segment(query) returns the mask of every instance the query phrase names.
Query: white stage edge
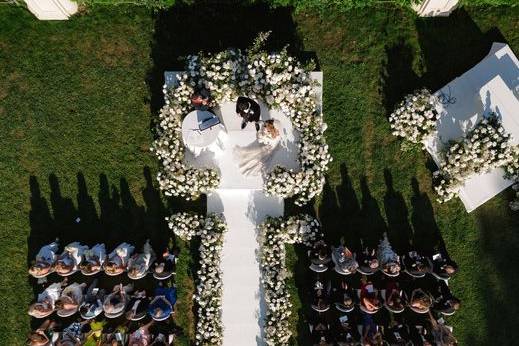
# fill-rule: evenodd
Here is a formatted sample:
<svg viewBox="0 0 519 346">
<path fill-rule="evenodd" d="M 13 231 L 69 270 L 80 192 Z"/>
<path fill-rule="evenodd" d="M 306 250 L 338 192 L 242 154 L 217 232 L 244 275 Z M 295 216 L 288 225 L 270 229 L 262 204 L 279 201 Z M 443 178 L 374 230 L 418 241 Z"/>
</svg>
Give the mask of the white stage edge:
<svg viewBox="0 0 519 346">
<path fill-rule="evenodd" d="M 501 43 L 494 43 L 489 53 L 481 62 L 465 73 L 452 81 L 435 93 L 438 100 L 436 108 L 440 115 L 437 125 L 437 132 L 425 142 L 426 149 L 439 167 L 441 164 L 440 153 L 445 144 L 450 140 L 459 140 L 469 131 L 485 116 L 494 111 L 499 116 L 506 131 L 512 135 L 514 144 L 519 144 L 519 61 L 508 45 Z M 459 192 L 459 196 L 467 211 L 471 212 L 510 186 L 513 182 L 503 177 L 504 169 L 498 168 L 484 174 L 475 175 L 467 180 Z"/>
</svg>

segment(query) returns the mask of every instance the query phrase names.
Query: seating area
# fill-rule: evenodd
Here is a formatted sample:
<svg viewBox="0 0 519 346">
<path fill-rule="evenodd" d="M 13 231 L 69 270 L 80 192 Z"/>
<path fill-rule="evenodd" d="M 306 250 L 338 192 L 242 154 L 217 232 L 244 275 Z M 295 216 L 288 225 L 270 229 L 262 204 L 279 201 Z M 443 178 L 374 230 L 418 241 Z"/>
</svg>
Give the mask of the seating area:
<svg viewBox="0 0 519 346">
<path fill-rule="evenodd" d="M 385 236 L 376 247 L 365 247 L 356 252 L 351 251 L 344 243 L 334 247 L 321 240 L 315 243 L 308 251 L 311 287 L 306 287 L 309 294 L 308 325 L 314 345 L 440 345 L 450 345 L 456 342 L 450 327 L 444 317 L 453 315 L 459 308 L 461 303 L 452 293 L 448 286 L 449 280 L 458 270 L 456 263 L 451 260 L 446 253 L 419 254 L 415 251 L 410 251 L 404 254 L 396 254 Z"/>
<path fill-rule="evenodd" d="M 162 253 L 157 257 L 148 239 L 143 245 L 141 252 L 136 252 L 134 245 L 124 242 L 117 246 L 108 255 L 104 244 L 97 244 L 90 247 L 76 242 L 68 244 L 60 251 L 59 239 L 41 247 L 29 269 L 29 274 L 38 280 L 36 288 L 41 290 L 37 294 L 35 301 L 29 306 L 28 313 L 35 320 L 33 324 L 36 328 L 28 337 L 28 345 L 122 345 L 171 345 L 179 331 L 173 320 L 177 298 L 177 291 L 174 279 L 179 252 L 177 248 L 164 247 Z"/>
</svg>

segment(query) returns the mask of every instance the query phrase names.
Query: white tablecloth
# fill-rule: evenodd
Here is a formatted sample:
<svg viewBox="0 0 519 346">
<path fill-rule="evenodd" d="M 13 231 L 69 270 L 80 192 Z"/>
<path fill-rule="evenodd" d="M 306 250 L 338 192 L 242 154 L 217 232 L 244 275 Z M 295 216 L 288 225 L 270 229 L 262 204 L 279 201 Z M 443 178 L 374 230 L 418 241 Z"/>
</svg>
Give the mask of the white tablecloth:
<svg viewBox="0 0 519 346">
<path fill-rule="evenodd" d="M 195 110 L 187 115 L 184 119 L 182 125 L 182 136 L 185 146 L 196 155 L 199 155 L 203 150 L 218 151 L 219 149 L 219 145 L 218 141 L 219 137 L 223 131 L 223 125 L 219 124 L 202 131 L 199 130 L 199 124 L 205 119 L 215 116 L 212 112 Z"/>
</svg>

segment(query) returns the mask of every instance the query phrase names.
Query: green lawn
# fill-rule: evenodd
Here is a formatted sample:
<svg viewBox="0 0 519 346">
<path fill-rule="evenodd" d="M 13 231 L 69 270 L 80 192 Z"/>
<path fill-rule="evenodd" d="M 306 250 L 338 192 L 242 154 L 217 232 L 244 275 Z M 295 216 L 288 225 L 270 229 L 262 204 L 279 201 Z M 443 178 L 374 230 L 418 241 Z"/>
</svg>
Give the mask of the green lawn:
<svg viewBox="0 0 519 346">
<path fill-rule="evenodd" d="M 161 218 L 174 210 L 203 209 L 203 203 L 186 204 L 176 201 L 166 203 L 155 188 L 156 161 L 148 150 L 153 135 L 150 128 L 161 99 L 161 72 L 166 68 L 179 68 L 177 58 L 204 48 L 216 50 L 232 46 L 246 47 L 259 30 L 273 30 L 271 47 L 278 48 L 290 42 L 290 49 L 304 58 L 315 57 L 324 73 L 324 109 L 329 128 L 327 135 L 334 159 L 326 189 L 316 208 L 330 240 L 375 236 L 386 229 L 396 243 L 409 239 L 425 246 L 444 243 L 462 270 L 451 282 L 453 291 L 464 302 L 461 311 L 450 319 L 462 345 L 511 345 L 518 336 L 519 308 L 510 303 L 519 287 L 515 269 L 519 266 L 519 216 L 508 213 L 506 193 L 469 215 L 458 200 L 439 206 L 431 190 L 429 158 L 418 150 L 400 151 L 400 142 L 390 134 L 386 116 L 396 101 L 419 84 L 435 89 L 468 69 L 487 53 L 491 40 L 505 40 L 519 53 L 519 9 L 463 10 L 446 19 L 416 19 L 412 13 L 388 7 L 321 17 L 313 13 L 292 14 L 288 9 L 270 11 L 261 5 L 245 8 L 233 5 L 209 6 L 176 7 L 166 13 L 153 14 L 143 9 L 121 7 L 96 9 L 65 22 L 39 22 L 22 9 L 0 5 L 0 130 L 3 136 L 0 145 L 0 264 L 4 271 L 0 279 L 0 345 L 21 345 L 31 324 L 25 310 L 36 294 L 26 274 L 28 257 L 41 243 L 59 236 L 63 241 L 80 238 L 90 242 L 101 237 L 111 244 L 123 239 L 141 243 L 147 237 L 160 242 L 170 236 Z M 191 292 L 191 259 L 185 246 L 178 282 L 182 294 L 177 317 L 187 335 L 192 335 Z M 297 275 L 293 282 L 300 281 L 304 272 L 295 257 L 299 250 L 291 252 Z"/>
</svg>

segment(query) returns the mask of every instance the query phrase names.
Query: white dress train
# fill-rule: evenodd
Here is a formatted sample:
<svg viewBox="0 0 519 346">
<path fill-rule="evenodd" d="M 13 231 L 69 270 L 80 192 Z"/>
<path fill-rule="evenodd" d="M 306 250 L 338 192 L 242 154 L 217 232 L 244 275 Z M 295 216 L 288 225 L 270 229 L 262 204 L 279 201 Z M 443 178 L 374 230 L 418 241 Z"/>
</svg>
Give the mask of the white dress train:
<svg viewBox="0 0 519 346">
<path fill-rule="evenodd" d="M 234 155 L 235 159 L 238 163 L 240 171 L 244 176 L 256 176 L 261 174 L 262 170 L 268 167 L 272 158 L 273 154 L 277 147 L 281 139 L 280 134 L 277 137 L 273 138 L 264 125 L 257 133 L 257 141 L 245 147 L 234 147 Z M 275 120 L 274 125 L 279 131 L 280 127 L 279 121 Z"/>
</svg>

